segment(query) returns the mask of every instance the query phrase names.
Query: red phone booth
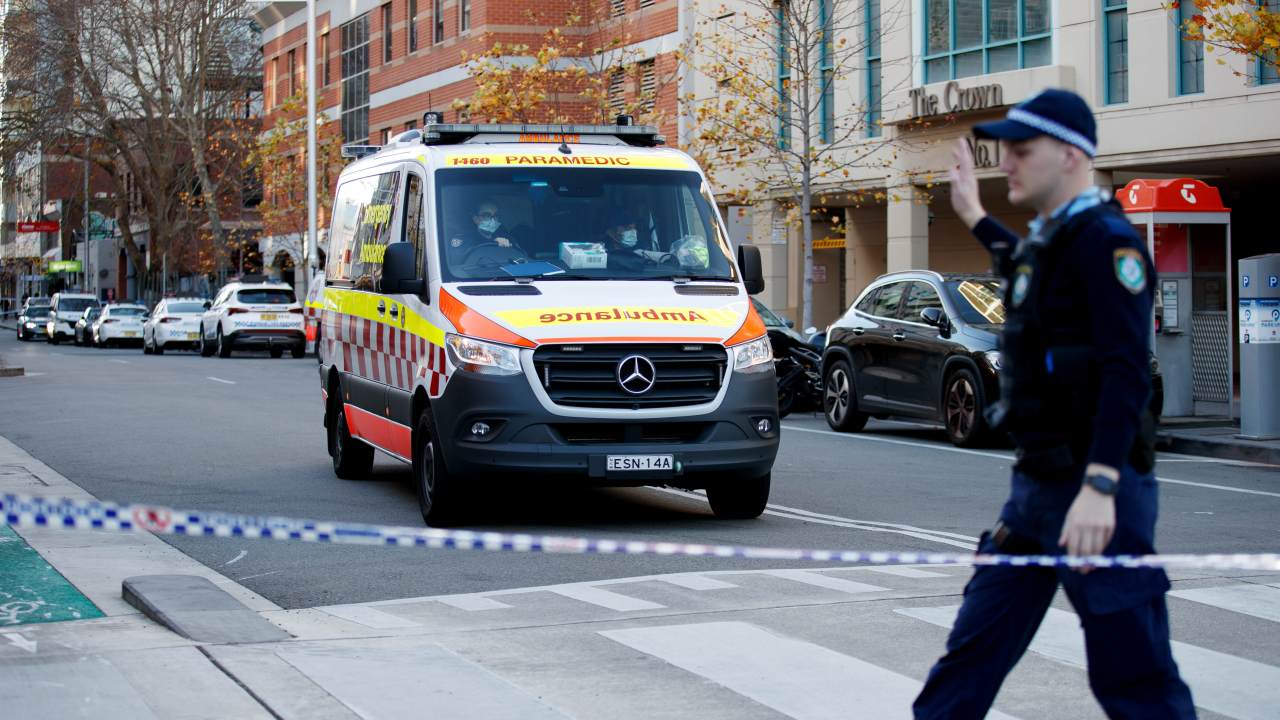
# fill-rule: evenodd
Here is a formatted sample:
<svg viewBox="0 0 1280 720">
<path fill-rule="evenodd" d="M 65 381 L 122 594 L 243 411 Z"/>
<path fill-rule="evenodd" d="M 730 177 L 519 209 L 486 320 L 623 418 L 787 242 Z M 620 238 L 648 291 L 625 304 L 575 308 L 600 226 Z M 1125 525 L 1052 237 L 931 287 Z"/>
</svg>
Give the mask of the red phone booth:
<svg viewBox="0 0 1280 720">
<path fill-rule="evenodd" d="M 1164 379 L 1164 416 L 1215 415 L 1236 416 L 1232 311 L 1234 307 L 1231 265 L 1231 211 L 1223 205 L 1218 189 L 1194 178 L 1158 180 L 1133 180 L 1115 194 L 1133 224 L 1144 227 L 1146 240 L 1158 272 L 1154 348 Z"/>
</svg>

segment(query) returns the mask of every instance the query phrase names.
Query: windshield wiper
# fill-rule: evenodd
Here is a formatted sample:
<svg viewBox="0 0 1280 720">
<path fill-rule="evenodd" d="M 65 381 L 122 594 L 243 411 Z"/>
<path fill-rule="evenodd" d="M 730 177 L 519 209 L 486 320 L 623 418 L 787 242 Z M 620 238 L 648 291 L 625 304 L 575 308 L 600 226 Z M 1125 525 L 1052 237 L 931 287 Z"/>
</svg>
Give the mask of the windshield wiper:
<svg viewBox="0 0 1280 720">
<path fill-rule="evenodd" d="M 674 274 L 670 275 L 647 276 L 635 279 L 654 280 L 667 280 L 678 283 L 685 283 L 695 281 L 720 282 L 736 283 L 735 279 L 730 277 L 689 274 Z"/>
</svg>

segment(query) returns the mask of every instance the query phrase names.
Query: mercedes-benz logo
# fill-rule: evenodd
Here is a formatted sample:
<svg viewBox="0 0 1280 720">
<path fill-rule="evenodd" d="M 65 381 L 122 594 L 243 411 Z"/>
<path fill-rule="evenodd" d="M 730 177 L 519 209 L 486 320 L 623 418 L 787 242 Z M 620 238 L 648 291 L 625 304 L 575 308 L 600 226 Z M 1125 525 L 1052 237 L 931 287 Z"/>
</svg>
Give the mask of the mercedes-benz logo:
<svg viewBox="0 0 1280 720">
<path fill-rule="evenodd" d="M 656 368 L 648 358 L 638 355 L 630 355 L 621 360 L 617 366 L 616 375 L 620 386 L 627 392 L 634 395 L 642 394 L 652 389 L 656 379 Z"/>
</svg>

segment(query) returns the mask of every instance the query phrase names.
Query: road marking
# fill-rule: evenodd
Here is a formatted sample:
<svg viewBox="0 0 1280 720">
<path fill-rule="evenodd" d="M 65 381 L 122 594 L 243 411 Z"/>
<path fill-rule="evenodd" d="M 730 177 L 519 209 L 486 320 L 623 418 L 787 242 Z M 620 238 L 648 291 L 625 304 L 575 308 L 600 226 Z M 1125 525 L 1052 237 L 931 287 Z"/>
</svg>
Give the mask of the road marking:
<svg viewBox="0 0 1280 720">
<path fill-rule="evenodd" d="M 691 574 L 683 574 L 661 577 L 661 581 L 688 589 L 700 591 L 737 588 L 737 585 L 725 582 L 701 575 Z"/>
<path fill-rule="evenodd" d="M 919 681 L 813 643 L 779 635 L 745 622 L 717 622 L 600 631 L 602 636 L 707 679 L 796 720 L 836 720 L 855 716 L 882 719 L 911 718 L 911 705 L 922 686 Z M 993 710 L 987 718 L 1010 720 L 1010 716 Z"/>
<path fill-rule="evenodd" d="M 231 565 L 237 562 L 247 555 L 247 550 L 241 550 L 238 555 L 231 560 L 225 563 L 225 565 Z"/>
<path fill-rule="evenodd" d="M 861 569 L 873 572 L 901 577 L 922 579 L 927 578 L 952 577 L 949 574 L 917 569 L 904 566 L 870 566 Z"/>
<path fill-rule="evenodd" d="M 19 648 L 33 654 L 37 652 L 38 641 L 30 640 L 20 633 L 6 632 L 2 634 L 10 643 Z"/>
<path fill-rule="evenodd" d="M 277 574 L 284 571 L 268 571 L 270 572 L 255 574 L 256 575 L 245 576 L 237 579 L 237 583 L 238 582 L 270 575 Z"/>
<path fill-rule="evenodd" d="M 862 594 L 872 592 L 885 592 L 889 588 L 832 577 L 814 571 L 804 570 L 781 569 L 762 571 L 763 574 L 813 586 L 849 594 Z"/>
<path fill-rule="evenodd" d="M 207 379 L 216 382 L 231 385 L 237 384 L 236 382 L 219 378 L 212 376 L 207 376 L 206 380 Z"/>
<path fill-rule="evenodd" d="M 23 376 L 30 377 L 34 377 L 43 376 L 47 374 L 43 372 L 25 372 Z"/>
<path fill-rule="evenodd" d="M 663 605 L 605 590 L 587 585 L 566 585 L 550 588 L 550 592 L 572 599 L 621 612 L 664 609 Z"/>
<path fill-rule="evenodd" d="M 1014 460 L 1014 455 L 992 452 L 971 450 L 932 443 L 915 442 L 858 434 L 849 434 L 805 428 L 784 424 L 783 429 L 835 437 L 853 440 L 862 440 L 943 451 L 998 459 L 1010 462 Z M 1272 492 L 1206 483 L 1172 479 L 1157 476 L 1156 480 L 1162 483 L 1173 484 L 1240 493 L 1280 498 L 1280 492 Z"/>
<path fill-rule="evenodd" d="M 480 595 L 457 595 L 453 596 L 437 597 L 431 599 L 446 605 L 468 611 L 479 611 L 503 609 L 509 609 L 511 606 Z"/>
<path fill-rule="evenodd" d="M 1177 590 L 1170 591 L 1169 595 L 1218 608 L 1275 622 L 1280 622 L 1280 583 L 1272 584 L 1242 584 L 1238 585 Z"/>
<path fill-rule="evenodd" d="M 394 615 L 365 605 L 340 605 L 320 608 L 323 612 L 348 621 L 374 629 L 394 629 L 418 627 L 418 623 Z"/>
<path fill-rule="evenodd" d="M 110 359 L 107 361 L 119 364 L 131 364 L 130 361 L 117 359 Z"/>
<path fill-rule="evenodd" d="M 1210 711 L 1242 720 L 1274 720 L 1276 707 L 1280 707 L 1280 668 L 1177 641 L 1171 641 L 1173 653 L 1183 679 L 1190 687 L 1196 705 Z M 1085 641 L 1078 616 L 1052 607 L 1048 612 L 1029 649 L 1056 661 L 1079 668 L 1086 667 Z M 959 605 L 896 609 L 897 613 L 949 629 L 953 624 Z"/>
</svg>

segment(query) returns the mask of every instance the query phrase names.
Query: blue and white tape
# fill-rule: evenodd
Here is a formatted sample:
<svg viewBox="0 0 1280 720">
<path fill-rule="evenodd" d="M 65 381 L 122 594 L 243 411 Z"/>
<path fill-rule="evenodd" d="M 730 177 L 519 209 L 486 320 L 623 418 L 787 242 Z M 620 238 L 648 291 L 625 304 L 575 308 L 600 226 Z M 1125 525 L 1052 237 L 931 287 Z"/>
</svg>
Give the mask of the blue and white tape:
<svg viewBox="0 0 1280 720">
<path fill-rule="evenodd" d="M 998 565 L 1020 567 L 1172 568 L 1185 569 L 1280 571 L 1280 554 L 1191 554 L 1124 556 L 1015 555 L 807 549 L 603 539 L 345 523 L 181 510 L 166 507 L 6 494 L 0 496 L 0 517 L 11 526 L 132 533 L 149 533 L 202 537 L 235 537 L 323 543 L 564 554 L 608 554 L 704 557 L 871 564 Z"/>
</svg>

